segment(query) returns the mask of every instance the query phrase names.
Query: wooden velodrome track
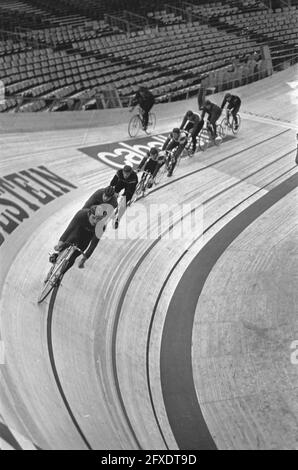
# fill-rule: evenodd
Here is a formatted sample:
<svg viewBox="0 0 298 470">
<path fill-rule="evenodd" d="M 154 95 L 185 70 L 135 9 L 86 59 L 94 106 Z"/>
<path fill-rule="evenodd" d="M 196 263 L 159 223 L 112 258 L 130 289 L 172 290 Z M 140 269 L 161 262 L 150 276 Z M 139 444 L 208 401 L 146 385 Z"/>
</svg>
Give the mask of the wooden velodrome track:
<svg viewBox="0 0 298 470">
<path fill-rule="evenodd" d="M 1 279 L 1 325 L 2 356 L 0 392 L 0 420 L 10 429 L 25 437 L 23 448 L 64 449 L 298 449 L 297 406 L 298 366 L 291 362 L 291 343 L 298 339 L 297 302 L 297 216 L 298 176 L 295 164 L 298 98 L 297 66 L 270 77 L 236 90 L 242 99 L 242 129 L 237 137 L 230 136 L 220 147 L 212 147 L 190 159 L 183 160 L 171 180 L 164 180 L 143 200 L 137 203 L 127 211 L 128 224 L 121 224 L 118 237 L 110 226 L 84 270 L 73 268 L 65 277 L 60 288 L 40 306 L 36 302 L 48 266 L 48 254 L 72 217 L 93 191 L 108 184 L 115 170 L 77 149 L 127 140 L 127 122 L 130 116 L 126 110 L 83 114 L 91 120 L 83 126 L 67 113 L 56 115 L 2 116 L 0 121 L 1 173 L 0 187 Z M 195 100 L 156 106 L 157 132 L 166 132 L 179 123 L 184 112 L 189 108 L 198 109 Z M 146 213 L 155 204 L 162 204 L 162 236 L 147 236 Z M 42 166 L 64 180 L 59 186 L 35 173 L 34 169 Z M 10 443 L 0 434 L 0 448 L 15 447 Z M 133 238 L 135 216 L 142 234 Z M 24 209 L 23 215 L 5 201 L 13 202 Z M 150 229 L 156 228 L 157 218 L 152 217 Z M 212 98 L 220 104 L 222 93 Z M 18 226 L 9 229 L 12 218 Z M 174 228 L 181 234 L 173 240 Z M 123 233 L 132 227 L 129 238 Z M 166 217 L 170 208 L 174 217 Z M 30 126 L 40 130 L 29 132 Z"/>
</svg>

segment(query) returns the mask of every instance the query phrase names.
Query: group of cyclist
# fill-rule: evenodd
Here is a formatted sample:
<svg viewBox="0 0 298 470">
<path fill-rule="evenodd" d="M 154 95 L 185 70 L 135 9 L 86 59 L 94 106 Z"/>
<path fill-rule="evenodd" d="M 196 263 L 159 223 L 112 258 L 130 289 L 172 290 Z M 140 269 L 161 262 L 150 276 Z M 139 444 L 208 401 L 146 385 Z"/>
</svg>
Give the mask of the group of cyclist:
<svg viewBox="0 0 298 470">
<path fill-rule="evenodd" d="M 227 93 L 224 98 L 221 107 L 206 99 L 200 109 L 202 111 L 201 116 L 193 111 L 187 111 L 179 128 L 175 127 L 168 136 L 160 151 L 155 147 L 150 148 L 140 163 L 136 171 L 131 166 L 127 165 L 118 170 L 110 182 L 109 186 L 98 190 L 91 195 L 80 210 L 76 213 L 54 248 L 55 252 L 50 257 L 50 262 L 55 263 L 63 249 L 74 243 L 79 249 L 72 254 L 65 272 L 73 265 L 77 257 L 83 255 L 77 267 L 83 268 L 87 259 L 91 256 L 97 245 L 102 234 L 105 230 L 108 221 L 112 219 L 114 229 L 118 230 L 119 222 L 126 208 L 130 204 L 138 183 L 137 171 L 143 171 L 142 177 L 149 174 L 148 188 L 152 186 L 154 179 L 161 168 L 166 163 L 168 152 L 172 153 L 172 164 L 168 170 L 168 177 L 172 175 L 178 160 L 187 143 L 187 135 L 190 135 L 192 144 L 191 153 L 196 153 L 197 138 L 204 125 L 204 116 L 207 115 L 212 137 L 216 138 L 216 124 L 226 104 L 237 126 L 237 114 L 240 108 L 241 101 L 238 96 Z M 145 130 L 148 124 L 148 114 L 154 103 L 154 96 L 146 89 L 141 88 L 134 98 L 133 105 L 137 103 L 143 108 L 143 125 Z M 121 191 L 124 191 L 122 200 L 125 202 L 118 206 L 118 196 Z"/>
</svg>

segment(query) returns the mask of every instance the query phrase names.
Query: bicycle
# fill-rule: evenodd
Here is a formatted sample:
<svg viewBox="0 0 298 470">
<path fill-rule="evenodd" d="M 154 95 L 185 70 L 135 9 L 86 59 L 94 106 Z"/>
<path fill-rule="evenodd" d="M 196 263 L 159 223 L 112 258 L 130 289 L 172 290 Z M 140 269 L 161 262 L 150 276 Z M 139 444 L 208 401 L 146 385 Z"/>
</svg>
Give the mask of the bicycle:
<svg viewBox="0 0 298 470">
<path fill-rule="evenodd" d="M 239 113 L 236 114 L 237 119 L 238 123 L 238 126 L 236 126 L 236 122 L 235 121 L 234 116 L 232 116 L 232 121 L 231 118 L 230 118 L 232 114 L 227 108 L 226 113 L 226 115 L 221 122 L 221 125 L 223 129 L 224 135 L 226 135 L 229 129 L 230 130 L 232 131 L 234 135 L 238 134 L 241 124 L 241 118 Z"/>
<path fill-rule="evenodd" d="M 140 197 L 144 197 L 145 195 L 146 190 L 149 188 L 148 184 L 152 179 L 152 175 L 151 173 L 147 171 L 143 171 L 143 173 L 141 179 L 137 185 L 137 186 L 131 200 L 131 203 L 135 202 Z"/>
<path fill-rule="evenodd" d="M 59 286 L 64 274 L 66 270 L 70 259 L 73 254 L 76 250 L 83 254 L 85 253 L 75 245 L 71 244 L 66 248 L 59 253 L 56 261 L 50 269 L 45 279 L 43 288 L 38 298 L 37 303 L 39 304 L 44 301 L 54 288 Z"/>
<path fill-rule="evenodd" d="M 216 124 L 216 127 L 217 137 L 221 137 L 219 139 L 213 138 L 213 130 L 211 125 L 208 120 L 206 124 L 206 125 L 200 132 L 199 136 L 200 148 L 204 146 L 206 150 L 209 146 L 212 141 L 215 145 L 219 146 L 222 142 L 224 137 L 225 137 L 224 130 L 221 124 Z"/>
<path fill-rule="evenodd" d="M 133 115 L 130 120 L 128 126 L 128 133 L 130 137 L 136 137 L 136 136 L 141 128 L 143 128 L 143 111 L 139 106 L 137 114 Z M 146 130 L 144 130 L 147 134 L 149 133 L 155 129 L 156 121 L 156 117 L 154 113 L 153 112 L 149 112 L 148 119 L 148 125 Z"/>
<path fill-rule="evenodd" d="M 185 130 L 181 131 L 184 133 L 187 139 L 186 143 L 179 159 L 180 162 L 181 157 L 182 157 L 186 156 L 190 158 L 193 157 L 194 153 L 192 149 L 193 149 L 193 145 L 191 132 Z M 202 151 L 206 151 L 206 143 L 203 138 L 200 138 L 200 132 L 196 138 L 196 148 Z M 178 161 L 177 164 L 179 163 Z"/>
</svg>

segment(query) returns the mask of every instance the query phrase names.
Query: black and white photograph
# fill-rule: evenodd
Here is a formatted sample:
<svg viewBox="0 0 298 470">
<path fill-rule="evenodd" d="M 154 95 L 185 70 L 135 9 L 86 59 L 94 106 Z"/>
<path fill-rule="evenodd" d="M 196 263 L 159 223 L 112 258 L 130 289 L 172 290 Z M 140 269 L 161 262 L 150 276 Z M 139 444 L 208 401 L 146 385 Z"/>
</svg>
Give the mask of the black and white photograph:
<svg viewBox="0 0 298 470">
<path fill-rule="evenodd" d="M 276 450 L 298 450 L 298 5 L 297 0 L 0 0 L 0 450 L 93 451 L 99 465 L 123 465 L 130 468 L 142 465 L 202 465 L 203 451 Z"/>
</svg>

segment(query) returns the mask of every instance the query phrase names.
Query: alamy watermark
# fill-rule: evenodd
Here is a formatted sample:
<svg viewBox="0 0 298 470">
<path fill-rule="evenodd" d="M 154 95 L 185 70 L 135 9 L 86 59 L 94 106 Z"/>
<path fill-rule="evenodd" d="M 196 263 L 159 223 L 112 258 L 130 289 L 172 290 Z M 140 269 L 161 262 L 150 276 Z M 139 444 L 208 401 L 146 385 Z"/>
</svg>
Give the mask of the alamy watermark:
<svg viewBox="0 0 298 470">
<path fill-rule="evenodd" d="M 160 203 L 143 204 L 139 202 L 126 209 L 126 204 L 124 199 L 124 204 L 119 204 L 117 217 L 119 221 L 119 228 L 116 230 L 108 230 L 105 237 L 109 239 L 117 240 L 132 239 L 130 240 L 139 239 L 154 240 L 159 238 L 165 240 L 179 240 L 183 239 L 192 240 L 201 236 L 203 232 L 203 205 L 196 206 L 195 204 L 191 203 L 180 204 Z M 101 220 L 97 225 L 96 230 L 96 235 L 100 239 L 103 233 L 103 227 L 108 223 L 109 214 L 106 219 Z M 107 205 L 107 211 L 110 215 L 112 212 Z M 115 221 L 112 220 L 112 226 Z"/>
</svg>

